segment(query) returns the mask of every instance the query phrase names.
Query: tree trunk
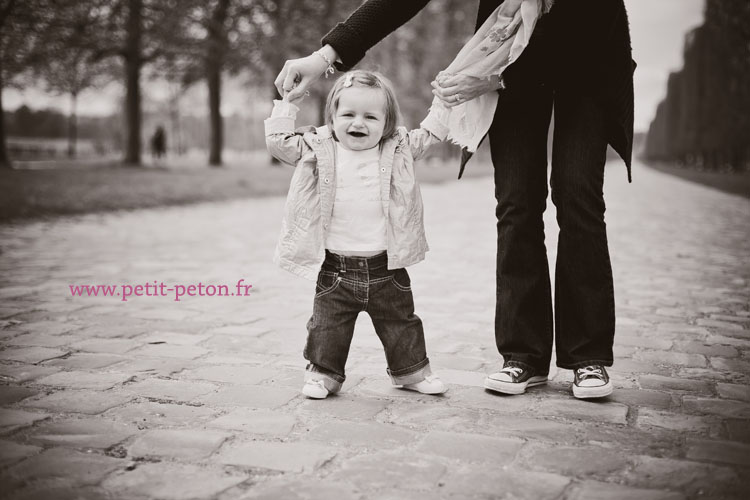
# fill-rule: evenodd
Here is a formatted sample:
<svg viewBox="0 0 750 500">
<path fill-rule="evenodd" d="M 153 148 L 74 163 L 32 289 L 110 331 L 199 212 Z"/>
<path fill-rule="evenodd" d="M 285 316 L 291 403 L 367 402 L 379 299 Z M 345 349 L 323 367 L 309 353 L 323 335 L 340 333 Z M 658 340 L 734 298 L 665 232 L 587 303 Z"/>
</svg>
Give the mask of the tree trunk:
<svg viewBox="0 0 750 500">
<path fill-rule="evenodd" d="M 77 93 L 71 93 L 71 111 L 68 124 L 68 158 L 76 158 L 77 130 Z"/>
<path fill-rule="evenodd" d="M 6 136 L 4 122 L 4 110 L 2 102 L 3 87 L 2 85 L 3 83 L 0 77 L 0 168 L 7 169 L 13 168 L 7 153 Z M 0 75 L 2 69 L 0 66 Z"/>
<path fill-rule="evenodd" d="M 222 165 L 223 132 L 223 125 L 220 107 L 221 103 L 221 74 L 227 46 L 227 35 L 225 26 L 230 0 L 220 0 L 212 13 L 208 28 L 208 43 L 206 67 L 210 116 L 210 142 L 209 165 L 217 167 Z"/>
<path fill-rule="evenodd" d="M 127 140 L 124 163 L 136 166 L 141 166 L 141 105 L 139 80 L 142 62 L 141 58 L 142 14 L 143 5 L 142 0 L 129 0 L 128 28 L 125 63 L 126 67 L 126 105 L 127 131 Z"/>
<path fill-rule="evenodd" d="M 217 64 L 209 62 L 207 78 L 208 84 L 208 91 L 210 114 L 210 142 L 209 165 L 215 167 L 222 166 L 223 129 L 223 125 L 220 107 L 221 100 L 220 96 L 221 88 L 221 71 Z"/>
</svg>

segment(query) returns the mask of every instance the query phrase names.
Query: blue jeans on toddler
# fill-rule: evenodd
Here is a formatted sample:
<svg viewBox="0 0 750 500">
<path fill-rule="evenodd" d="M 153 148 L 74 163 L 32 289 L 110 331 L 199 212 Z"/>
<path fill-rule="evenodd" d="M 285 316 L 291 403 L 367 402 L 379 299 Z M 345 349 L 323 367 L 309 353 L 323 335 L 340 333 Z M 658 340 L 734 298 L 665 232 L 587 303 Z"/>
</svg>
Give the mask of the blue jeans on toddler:
<svg viewBox="0 0 750 500">
<path fill-rule="evenodd" d="M 431 374 L 426 351 L 422 321 L 415 313 L 410 281 L 407 271 L 403 268 L 392 270 L 387 269 L 387 253 L 383 253 L 372 257 L 351 257 L 338 255 L 327 251 L 317 282 L 312 316 L 307 324 L 308 336 L 303 355 L 310 362 L 307 368 L 305 379 L 322 379 L 329 392 L 338 392 L 345 379 L 345 367 L 357 317 L 362 310 L 370 315 L 376 332 L 384 347 L 388 367 L 387 371 L 394 385 L 418 383 Z"/>
</svg>

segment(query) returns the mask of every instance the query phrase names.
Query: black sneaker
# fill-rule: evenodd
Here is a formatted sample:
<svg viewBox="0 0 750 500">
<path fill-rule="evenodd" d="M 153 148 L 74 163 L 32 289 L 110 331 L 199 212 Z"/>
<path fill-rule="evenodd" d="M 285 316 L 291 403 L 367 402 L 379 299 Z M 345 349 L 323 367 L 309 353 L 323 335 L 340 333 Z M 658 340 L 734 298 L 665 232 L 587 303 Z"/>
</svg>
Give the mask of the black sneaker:
<svg viewBox="0 0 750 500">
<path fill-rule="evenodd" d="M 601 365 L 592 365 L 580 368 L 574 370 L 574 376 L 573 393 L 576 398 L 598 398 L 610 395 L 613 391 L 613 386 L 605 368 Z"/>
<path fill-rule="evenodd" d="M 536 375 L 535 370 L 518 366 L 510 362 L 506 362 L 500 371 L 489 375 L 485 378 L 484 387 L 490 390 L 506 394 L 521 394 L 525 392 L 525 388 L 547 383 L 548 378 L 547 375 Z"/>
</svg>

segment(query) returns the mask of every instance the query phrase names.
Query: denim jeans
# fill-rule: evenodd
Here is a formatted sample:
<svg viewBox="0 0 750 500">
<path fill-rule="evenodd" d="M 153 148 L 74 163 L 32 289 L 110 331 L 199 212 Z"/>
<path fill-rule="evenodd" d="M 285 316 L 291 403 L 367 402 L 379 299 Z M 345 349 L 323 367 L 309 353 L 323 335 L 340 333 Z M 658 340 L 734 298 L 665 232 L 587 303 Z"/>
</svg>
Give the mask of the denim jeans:
<svg viewBox="0 0 750 500">
<path fill-rule="evenodd" d="M 542 29 L 516 63 L 513 86 L 501 91 L 495 118 L 489 134 L 494 171 L 498 236 L 495 333 L 497 347 L 504 360 L 535 369 L 540 375 L 548 372 L 553 346 L 553 312 L 543 221 L 547 195 L 547 154 L 550 119 L 554 107 L 554 126 L 550 184 L 559 227 L 554 298 L 554 335 L 558 367 L 571 369 L 593 364 L 612 366 L 615 323 L 613 282 L 604 215 L 603 184 L 607 145 L 605 116 L 602 105 L 586 91 L 555 84 L 544 69 L 549 66 L 549 38 Z"/>
<path fill-rule="evenodd" d="M 330 392 L 338 391 L 345 379 L 345 367 L 357 317 L 360 312 L 365 311 L 370 315 L 376 332 L 384 347 L 388 367 L 387 372 L 395 386 L 420 382 L 431 374 L 426 351 L 423 327 L 420 318 L 415 314 L 410 279 L 405 269 L 387 270 L 387 253 L 369 257 L 347 257 L 327 252 L 318 277 L 312 315 L 307 325 L 308 333 L 304 356 L 310 363 L 307 368 L 306 379 L 322 379 Z"/>
</svg>

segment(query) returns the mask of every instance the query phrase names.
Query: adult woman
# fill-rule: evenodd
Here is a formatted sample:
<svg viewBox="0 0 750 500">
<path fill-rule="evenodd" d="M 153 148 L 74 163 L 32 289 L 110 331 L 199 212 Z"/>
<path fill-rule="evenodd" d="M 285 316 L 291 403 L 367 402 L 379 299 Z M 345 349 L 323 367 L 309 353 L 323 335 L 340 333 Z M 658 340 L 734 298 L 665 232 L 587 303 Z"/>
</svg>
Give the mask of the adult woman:
<svg viewBox="0 0 750 500">
<path fill-rule="evenodd" d="M 556 265 L 555 314 L 557 366 L 575 371 L 573 395 L 585 398 L 608 396 L 613 389 L 605 368 L 612 365 L 615 321 L 613 282 L 604 218 L 603 177 L 608 143 L 625 159 L 630 179 L 633 115 L 632 61 L 627 17 L 623 0 L 556 0 L 550 11 L 539 19 L 526 49 L 499 79 L 482 79 L 460 74 L 433 81 L 435 95 L 451 106 L 499 89 L 496 115 L 488 132 L 494 171 L 498 238 L 495 337 L 498 350 L 504 359 L 504 367 L 486 378 L 485 388 L 511 394 L 522 394 L 528 386 L 546 383 L 553 343 L 552 298 L 542 219 L 547 197 L 547 134 L 554 105 L 555 122 L 550 183 L 560 229 Z M 373 45 L 415 15 L 428 1 L 369 0 L 323 38 L 323 48 L 307 57 L 287 62 L 275 83 L 280 92 L 290 91 L 289 99 L 296 98 L 334 62 L 342 69 L 356 64 Z M 504 3 L 500 0 L 480 0 L 477 28 Z M 459 178 L 469 155 L 463 154 Z"/>
</svg>

